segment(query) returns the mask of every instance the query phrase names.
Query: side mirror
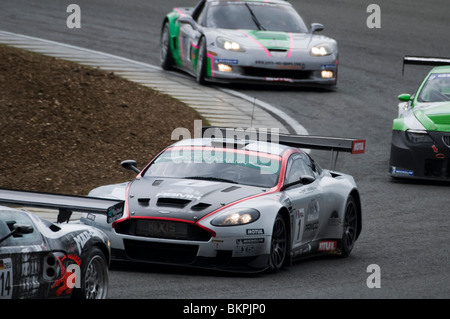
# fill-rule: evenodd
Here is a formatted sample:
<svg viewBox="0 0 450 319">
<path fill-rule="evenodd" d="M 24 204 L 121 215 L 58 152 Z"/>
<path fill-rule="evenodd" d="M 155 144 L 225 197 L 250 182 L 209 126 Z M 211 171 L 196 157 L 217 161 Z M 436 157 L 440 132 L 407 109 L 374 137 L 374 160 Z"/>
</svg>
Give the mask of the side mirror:
<svg viewBox="0 0 450 319">
<path fill-rule="evenodd" d="M 398 96 L 398 99 L 403 102 L 408 102 L 412 100 L 411 95 L 409 94 L 402 94 Z"/>
<path fill-rule="evenodd" d="M 306 185 L 311 183 L 315 181 L 315 178 L 313 176 L 309 175 L 303 175 L 300 180 L 303 185 Z"/>
<path fill-rule="evenodd" d="M 322 24 L 318 23 L 312 23 L 310 27 L 311 29 L 311 33 L 312 33 L 324 30 L 324 26 Z"/>
<path fill-rule="evenodd" d="M 194 20 L 191 16 L 187 15 L 185 15 L 178 18 L 178 22 L 181 23 L 187 24 L 191 25 L 195 30 L 196 28 L 196 24 Z"/>
<path fill-rule="evenodd" d="M 128 170 L 131 170 L 137 173 L 140 173 L 140 171 L 137 167 L 137 162 L 134 160 L 124 160 L 126 161 L 122 161 L 121 164 L 122 167 Z"/>
<path fill-rule="evenodd" d="M 25 234 L 28 234 L 33 233 L 34 229 L 31 225 L 23 224 L 15 224 L 9 227 L 12 228 L 11 232 L 5 236 L 1 238 L 0 239 L 0 243 L 1 243 L 11 236 L 20 237 Z"/>
</svg>

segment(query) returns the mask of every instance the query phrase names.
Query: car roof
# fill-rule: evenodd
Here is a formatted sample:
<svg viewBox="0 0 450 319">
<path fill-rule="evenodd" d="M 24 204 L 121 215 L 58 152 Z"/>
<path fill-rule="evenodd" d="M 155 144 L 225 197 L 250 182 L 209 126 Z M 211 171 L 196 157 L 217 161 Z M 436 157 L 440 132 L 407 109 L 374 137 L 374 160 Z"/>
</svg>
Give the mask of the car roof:
<svg viewBox="0 0 450 319">
<path fill-rule="evenodd" d="M 223 139 L 211 138 L 195 138 L 193 139 L 183 139 L 171 145 L 171 147 L 197 146 L 204 147 L 215 147 L 226 148 L 250 151 L 258 152 L 273 155 L 281 156 L 288 150 L 295 148 L 288 146 L 280 144 L 260 141 L 246 140 L 238 140 L 222 138 Z"/>
<path fill-rule="evenodd" d="M 433 68 L 430 72 L 431 73 L 450 73 L 450 65 L 445 65 L 443 66 L 438 66 Z"/>
<path fill-rule="evenodd" d="M 290 3 L 285 0 L 206 0 L 206 2 L 257 2 L 274 3 L 281 3 L 283 4 Z"/>
</svg>

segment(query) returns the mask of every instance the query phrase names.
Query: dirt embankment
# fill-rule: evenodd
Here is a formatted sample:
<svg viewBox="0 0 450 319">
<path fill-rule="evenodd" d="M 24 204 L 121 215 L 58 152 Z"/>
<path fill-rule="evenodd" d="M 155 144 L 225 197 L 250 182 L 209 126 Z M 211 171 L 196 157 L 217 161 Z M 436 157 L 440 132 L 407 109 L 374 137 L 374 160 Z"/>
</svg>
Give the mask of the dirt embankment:
<svg viewBox="0 0 450 319">
<path fill-rule="evenodd" d="M 131 179 L 135 173 L 120 168 L 120 162 L 125 159 L 136 159 L 140 168 L 162 149 L 171 143 L 171 132 L 178 127 L 185 127 L 192 131 L 194 120 L 202 118 L 195 111 L 176 99 L 130 82 L 110 73 L 69 62 L 0 45 L 0 188 L 16 189 L 58 193 L 86 195 L 89 190 L 100 185 L 121 182 Z"/>
</svg>

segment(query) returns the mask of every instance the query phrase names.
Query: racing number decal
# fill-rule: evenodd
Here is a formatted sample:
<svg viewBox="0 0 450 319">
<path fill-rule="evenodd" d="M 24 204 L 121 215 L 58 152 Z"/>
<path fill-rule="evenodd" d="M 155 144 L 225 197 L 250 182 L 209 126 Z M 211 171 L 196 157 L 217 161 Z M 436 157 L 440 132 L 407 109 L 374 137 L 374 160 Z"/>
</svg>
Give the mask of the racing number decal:
<svg viewBox="0 0 450 319">
<path fill-rule="evenodd" d="M 13 279 L 13 271 L 11 258 L 8 258 L 0 260 L 0 299 L 9 299 L 12 297 Z"/>
</svg>

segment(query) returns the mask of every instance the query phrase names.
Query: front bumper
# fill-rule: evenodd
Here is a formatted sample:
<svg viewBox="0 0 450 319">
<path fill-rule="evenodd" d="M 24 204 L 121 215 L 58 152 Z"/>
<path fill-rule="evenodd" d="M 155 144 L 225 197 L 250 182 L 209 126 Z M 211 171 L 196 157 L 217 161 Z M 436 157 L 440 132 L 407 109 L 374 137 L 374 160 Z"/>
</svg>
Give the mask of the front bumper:
<svg viewBox="0 0 450 319">
<path fill-rule="evenodd" d="M 258 84 L 275 85 L 298 86 L 327 87 L 334 87 L 337 83 L 337 73 L 331 78 L 321 78 L 321 71 L 304 70 L 292 71 L 283 70 L 281 73 L 280 70 L 266 69 L 247 67 L 231 73 L 216 71 L 214 77 L 205 78 L 207 81 L 221 83 L 237 83 Z"/>
<path fill-rule="evenodd" d="M 313 63 L 305 58 L 269 58 L 259 60 L 251 57 L 250 52 L 245 58 L 235 55 L 224 58 L 214 57 L 216 58 L 209 57 L 210 72 L 207 73 L 206 81 L 225 83 L 240 83 L 297 86 L 330 87 L 336 86 L 337 82 L 338 60 L 336 56 L 319 57 L 315 58 Z M 224 71 L 224 66 L 227 71 Z"/>
<path fill-rule="evenodd" d="M 408 136 L 407 132 L 403 131 L 393 130 L 389 168 L 389 172 L 392 177 L 416 179 L 439 180 L 446 181 L 450 181 L 450 133 L 446 132 L 428 132 L 429 140 L 418 143 L 413 142 Z"/>
<path fill-rule="evenodd" d="M 213 234 L 193 224 L 189 224 L 188 236 L 183 238 L 162 234 L 158 237 L 150 237 L 144 233 L 136 232 L 135 220 L 123 222 L 124 226 L 119 227 L 114 231 L 115 244 L 112 248 L 112 259 L 159 264 L 165 264 L 206 268 L 228 271 L 245 272 L 257 272 L 264 271 L 268 266 L 270 247 L 270 236 L 266 235 L 264 231 L 260 229 L 256 232 L 261 234 L 249 234 L 246 226 L 228 227 L 216 227 Z M 169 222 L 175 226 L 181 222 Z"/>
</svg>

